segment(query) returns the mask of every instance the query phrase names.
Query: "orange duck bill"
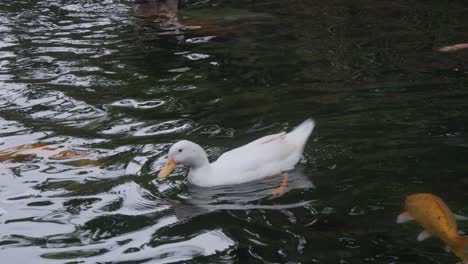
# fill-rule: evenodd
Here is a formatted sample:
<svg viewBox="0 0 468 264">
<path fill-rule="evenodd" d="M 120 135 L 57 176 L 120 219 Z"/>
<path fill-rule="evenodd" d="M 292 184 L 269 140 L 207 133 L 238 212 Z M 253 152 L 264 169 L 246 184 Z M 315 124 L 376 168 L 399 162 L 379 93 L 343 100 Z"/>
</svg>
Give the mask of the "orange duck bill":
<svg viewBox="0 0 468 264">
<path fill-rule="evenodd" d="M 172 158 L 169 158 L 165 165 L 159 173 L 158 176 L 159 179 L 163 179 L 167 177 L 175 168 L 177 164 L 176 164 Z"/>
</svg>

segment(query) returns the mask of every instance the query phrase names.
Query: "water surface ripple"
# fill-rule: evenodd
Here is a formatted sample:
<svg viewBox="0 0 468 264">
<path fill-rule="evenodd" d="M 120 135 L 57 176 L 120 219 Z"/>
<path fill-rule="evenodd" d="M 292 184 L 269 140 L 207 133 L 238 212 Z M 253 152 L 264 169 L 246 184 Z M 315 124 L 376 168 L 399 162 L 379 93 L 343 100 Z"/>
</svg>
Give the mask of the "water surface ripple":
<svg viewBox="0 0 468 264">
<path fill-rule="evenodd" d="M 404 196 L 417 192 L 430 192 L 442 197 L 456 213 L 468 215 L 467 197 L 468 115 L 468 54 L 466 50 L 448 53 L 436 52 L 439 47 L 468 42 L 468 5 L 462 1 L 440 2 L 408 1 L 249 1 L 193 0 L 181 1 L 176 20 L 148 17 L 129 0 L 82 1 L 74 0 L 17 0 L 0 2 L 0 256 L 5 263 L 172 263 L 185 261 L 207 263 L 455 263 L 454 255 L 444 252 L 436 239 L 419 243 L 415 239 L 420 229 L 414 225 L 396 226 L 394 220 L 401 210 Z M 264 135 L 290 129 L 307 117 L 314 117 L 318 125 L 296 170 L 291 172 L 289 187 L 283 196 L 273 197 L 269 191 L 280 183 L 280 177 L 235 186 L 199 188 L 186 183 L 186 168 L 179 168 L 165 182 L 154 179 L 170 145 L 181 138 L 195 141 L 205 147 L 211 161 L 224 152 Z M 468 224 L 461 222 L 459 227 L 468 231 Z"/>
</svg>

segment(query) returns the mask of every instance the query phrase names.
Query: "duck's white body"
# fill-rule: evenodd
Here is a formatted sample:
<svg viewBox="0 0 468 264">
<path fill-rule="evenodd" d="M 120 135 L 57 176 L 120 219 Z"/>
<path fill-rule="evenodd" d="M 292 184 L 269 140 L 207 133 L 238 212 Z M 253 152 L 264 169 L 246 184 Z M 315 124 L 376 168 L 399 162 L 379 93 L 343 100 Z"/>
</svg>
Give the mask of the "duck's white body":
<svg viewBox="0 0 468 264">
<path fill-rule="evenodd" d="M 239 148 L 234 149 L 223 154 L 214 162 L 210 164 L 203 149 L 198 145 L 189 141 L 182 141 L 178 142 L 172 146 L 169 152 L 169 158 L 174 160 L 174 162 L 188 165 L 191 167 L 188 177 L 189 182 L 195 185 L 203 187 L 208 187 L 222 185 L 238 184 L 256 180 L 275 175 L 293 169 L 300 159 L 306 143 L 314 128 L 315 124 L 312 119 L 308 119 L 301 124 L 292 131 L 288 133 L 284 132 L 263 137 Z"/>
</svg>

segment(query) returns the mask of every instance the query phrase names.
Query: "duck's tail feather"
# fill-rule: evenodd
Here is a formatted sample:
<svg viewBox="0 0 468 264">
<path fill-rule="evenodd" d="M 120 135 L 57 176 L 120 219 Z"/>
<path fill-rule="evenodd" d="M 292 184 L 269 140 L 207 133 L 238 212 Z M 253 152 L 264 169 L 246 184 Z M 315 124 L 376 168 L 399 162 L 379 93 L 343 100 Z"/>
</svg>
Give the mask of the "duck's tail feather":
<svg viewBox="0 0 468 264">
<path fill-rule="evenodd" d="M 299 146 L 304 146 L 312 132 L 315 126 L 315 123 L 313 119 L 309 118 L 303 122 L 286 135 L 287 140 L 292 144 Z"/>
</svg>

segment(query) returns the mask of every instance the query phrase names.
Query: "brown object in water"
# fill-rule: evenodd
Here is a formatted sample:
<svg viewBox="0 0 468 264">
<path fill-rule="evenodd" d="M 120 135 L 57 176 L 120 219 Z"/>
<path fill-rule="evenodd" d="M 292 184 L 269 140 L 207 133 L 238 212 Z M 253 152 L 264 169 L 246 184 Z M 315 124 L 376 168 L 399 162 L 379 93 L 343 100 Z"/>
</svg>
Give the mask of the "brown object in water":
<svg viewBox="0 0 468 264">
<path fill-rule="evenodd" d="M 8 161 L 15 162 L 20 162 L 37 157 L 37 155 L 33 153 L 21 154 L 19 152 L 27 150 L 35 149 L 44 147 L 46 145 L 38 143 L 33 143 L 35 144 L 22 145 L 15 147 L 10 148 L 0 151 L 0 162 Z"/>
<path fill-rule="evenodd" d="M 76 151 L 72 151 L 66 150 L 67 151 L 62 151 L 57 154 L 53 155 L 54 156 L 49 157 L 49 159 L 56 160 L 62 160 L 71 159 L 79 157 L 83 157 L 89 155 L 89 153 Z"/>
<path fill-rule="evenodd" d="M 87 159 L 78 159 L 80 160 L 75 160 L 68 162 L 67 163 L 67 164 L 78 167 L 89 166 L 98 166 L 101 168 L 103 167 L 101 163 L 97 160 Z"/>
<path fill-rule="evenodd" d="M 56 149 L 45 145 L 40 143 L 35 143 L 33 144 L 22 145 L 2 150 L 0 152 L 0 162 L 8 161 L 17 163 L 18 162 L 23 162 L 27 160 L 37 158 L 39 152 L 43 152 L 43 156 L 49 156 L 49 159 L 54 160 L 63 160 L 74 159 L 87 156 L 91 153 L 77 151 L 65 150 L 58 153 L 54 155 L 52 155 Z M 30 153 L 21 153 L 24 151 L 30 151 Z"/>
<path fill-rule="evenodd" d="M 178 0 L 136 0 L 134 9 L 137 15 L 145 17 L 152 17 L 161 16 L 165 17 L 172 18 L 176 17 L 178 12 Z"/>
<path fill-rule="evenodd" d="M 230 38 L 237 37 L 239 36 L 239 32 L 233 30 L 214 23 L 212 21 L 206 20 L 182 19 L 184 20 L 180 20 L 181 25 L 182 24 L 187 25 L 187 27 L 192 27 L 192 29 L 191 33 L 195 35 L 209 35 L 213 36 Z"/>
</svg>

